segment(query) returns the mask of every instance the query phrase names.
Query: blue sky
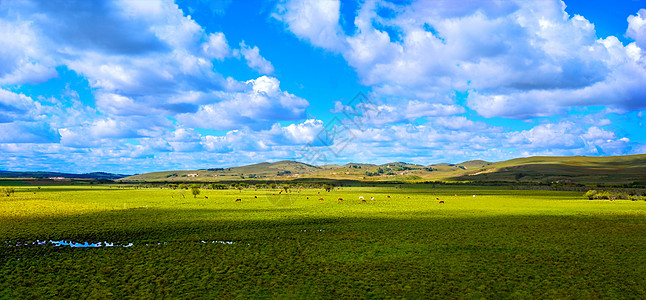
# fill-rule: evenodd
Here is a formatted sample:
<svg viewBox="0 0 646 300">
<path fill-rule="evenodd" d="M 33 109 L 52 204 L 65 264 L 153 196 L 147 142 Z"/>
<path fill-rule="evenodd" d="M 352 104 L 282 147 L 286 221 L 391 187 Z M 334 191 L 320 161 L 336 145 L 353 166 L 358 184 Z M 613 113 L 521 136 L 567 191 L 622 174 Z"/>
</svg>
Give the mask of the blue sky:
<svg viewBox="0 0 646 300">
<path fill-rule="evenodd" d="M 142 1 L 1 1 L 0 6 L 0 111 L 0 169 L 130 173 L 231 166 L 289 159 L 318 165 L 349 162 L 380 163 L 403 161 L 426 165 L 480 159 L 495 161 L 534 155 L 619 155 L 646 154 L 646 0 L 532 1 L 260 1 L 150 0 Z"/>
</svg>

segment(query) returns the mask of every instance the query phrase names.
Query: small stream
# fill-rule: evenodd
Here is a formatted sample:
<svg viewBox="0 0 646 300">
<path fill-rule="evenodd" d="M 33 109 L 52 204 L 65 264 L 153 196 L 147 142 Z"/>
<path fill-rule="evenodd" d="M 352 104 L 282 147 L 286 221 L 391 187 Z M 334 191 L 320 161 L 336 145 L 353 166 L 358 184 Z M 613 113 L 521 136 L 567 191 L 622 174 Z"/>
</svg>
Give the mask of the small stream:
<svg viewBox="0 0 646 300">
<path fill-rule="evenodd" d="M 17 241 L 4 241 L 2 244 L 9 247 L 34 247 L 38 246 L 45 247 L 60 247 L 83 248 L 92 248 L 115 247 L 121 247 L 125 248 L 134 246 L 134 244 L 130 242 L 125 243 L 121 242 L 109 242 L 105 241 L 101 242 L 77 242 L 69 240 L 38 240 L 34 241 L 29 241 L 23 242 Z M 238 243 L 238 242 L 220 240 L 200 240 L 193 243 L 210 244 L 217 244 L 232 245 Z M 158 242 L 156 243 L 146 243 L 141 245 L 148 246 L 168 245 L 168 242 Z M 324 232 L 324 229 L 317 229 L 315 230 L 310 230 L 309 232 Z M 308 232 L 305 228 L 299 231 L 302 232 Z M 177 241 L 180 243 L 186 243 L 190 241 Z M 251 244 L 247 243 L 245 244 L 249 245 Z"/>
<path fill-rule="evenodd" d="M 76 242 L 68 240 L 35 240 L 37 241 L 17 242 L 13 242 L 5 241 L 4 244 L 9 247 L 32 247 L 36 246 L 51 247 L 66 247 L 64 246 L 75 248 L 91 248 L 114 247 L 129 247 L 133 246 L 133 243 L 107 242 L 108 241 L 100 242 Z M 230 241 L 219 241 L 221 240 L 206 241 L 202 240 L 201 243 L 204 244 L 220 244 L 231 245 L 236 242 Z M 142 245 L 149 246 L 166 245 L 168 242 L 160 242 L 156 243 L 147 243 Z"/>
</svg>

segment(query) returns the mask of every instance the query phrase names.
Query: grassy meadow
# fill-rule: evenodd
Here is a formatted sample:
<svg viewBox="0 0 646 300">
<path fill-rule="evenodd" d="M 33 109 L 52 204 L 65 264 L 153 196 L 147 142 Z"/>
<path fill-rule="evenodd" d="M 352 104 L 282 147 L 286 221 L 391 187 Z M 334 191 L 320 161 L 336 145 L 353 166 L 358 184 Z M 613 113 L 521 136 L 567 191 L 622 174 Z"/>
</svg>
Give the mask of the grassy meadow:
<svg viewBox="0 0 646 300">
<path fill-rule="evenodd" d="M 315 298 L 596 298 L 646 298 L 646 201 L 627 201 L 587 200 L 581 192 L 507 190 L 498 187 L 418 185 L 342 187 L 329 192 L 319 189 L 291 189 L 289 193 L 266 189 L 204 190 L 195 199 L 190 190 L 112 186 L 17 186 L 12 196 L 0 198 L 0 299 L 77 298 Z M 37 240 L 67 240 L 80 243 L 113 242 L 116 247 L 84 248 L 32 244 Z"/>
</svg>

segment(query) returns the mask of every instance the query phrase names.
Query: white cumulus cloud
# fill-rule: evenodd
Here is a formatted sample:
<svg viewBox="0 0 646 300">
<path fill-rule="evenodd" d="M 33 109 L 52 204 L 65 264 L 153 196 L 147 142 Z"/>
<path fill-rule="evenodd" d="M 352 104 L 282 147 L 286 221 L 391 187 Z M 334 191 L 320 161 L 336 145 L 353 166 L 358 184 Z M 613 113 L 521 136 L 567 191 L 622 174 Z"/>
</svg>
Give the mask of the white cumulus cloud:
<svg viewBox="0 0 646 300">
<path fill-rule="evenodd" d="M 265 76 L 259 78 L 247 81 L 244 91 L 236 93 L 221 93 L 217 95 L 221 100 L 216 103 L 201 106 L 197 112 L 193 113 L 179 114 L 178 120 L 188 126 L 217 129 L 232 129 L 244 127 L 255 129 L 269 128 L 275 122 L 281 120 L 295 121 L 305 118 L 305 108 L 309 106 L 308 101 L 280 89 L 280 83 L 276 78 Z"/>
<path fill-rule="evenodd" d="M 278 4 L 274 13 L 273 17 L 285 23 L 290 31 L 299 37 L 307 40 L 313 44 L 313 45 L 336 51 L 341 50 L 345 47 L 345 40 L 342 35 L 339 20 L 340 0 L 301 1 L 289 0 Z"/>
<path fill-rule="evenodd" d="M 338 6 L 330 5 L 325 9 L 316 10 L 311 1 L 288 1 L 277 6 L 277 18 L 286 24 L 289 31 L 316 46 L 339 52 L 357 72 L 362 83 L 371 86 L 376 95 L 388 102 L 404 99 L 447 104 L 446 100 L 456 91 L 468 93 L 468 106 L 485 117 L 507 117 L 524 119 L 565 113 L 573 107 L 597 105 L 631 110 L 644 108 L 646 96 L 646 64 L 640 48 L 644 42 L 644 10 L 628 18 L 628 36 L 635 39 L 635 43 L 624 46 L 613 36 L 603 39 L 598 38 L 593 24 L 580 15 L 570 15 L 565 12 L 565 3 L 558 1 L 472 1 L 464 3 L 423 0 L 402 3 L 377 0 L 368 0 L 361 3 L 354 21 L 355 31 L 348 36 L 339 29 Z M 322 38 L 316 32 L 326 32 L 323 36 L 332 38 Z M 348 45 L 343 47 L 332 47 L 328 45 Z"/>
<path fill-rule="evenodd" d="M 213 33 L 209 34 L 207 42 L 202 44 L 202 52 L 209 57 L 221 60 L 231 55 L 232 54 L 227 42 L 225 36 L 222 32 Z"/>
<path fill-rule="evenodd" d="M 253 69 L 262 74 L 271 74 L 274 72 L 274 68 L 272 64 L 267 60 L 261 56 L 259 50 L 257 46 L 251 47 L 247 46 L 244 41 L 240 43 L 240 52 L 246 60 L 248 66 Z"/>
<path fill-rule="evenodd" d="M 643 50 L 641 51 L 646 51 L 646 9 L 642 9 L 634 16 L 632 15 L 627 18 L 629 25 L 625 35 L 632 38 L 636 41 L 637 46 Z"/>
</svg>

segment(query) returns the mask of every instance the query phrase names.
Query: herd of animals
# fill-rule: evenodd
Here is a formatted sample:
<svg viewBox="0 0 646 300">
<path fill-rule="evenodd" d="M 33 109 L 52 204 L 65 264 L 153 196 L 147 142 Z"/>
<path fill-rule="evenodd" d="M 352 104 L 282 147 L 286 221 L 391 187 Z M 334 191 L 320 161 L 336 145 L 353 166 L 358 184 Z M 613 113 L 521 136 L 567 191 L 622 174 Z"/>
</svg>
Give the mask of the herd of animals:
<svg viewBox="0 0 646 300">
<path fill-rule="evenodd" d="M 445 202 L 444 200 L 440 200 L 439 197 L 436 197 L 436 202 L 437 200 L 439 204 L 444 204 Z M 365 198 L 363 196 L 359 196 L 359 200 L 361 200 L 361 202 L 367 202 Z M 235 198 L 235 202 L 241 202 L 242 200 L 241 198 L 237 198 L 236 200 Z M 340 197 L 338 199 L 339 202 L 344 201 L 344 199 Z M 319 197 L 318 200 L 324 200 L 324 198 L 323 197 Z M 375 197 L 371 197 L 370 200 L 375 200 Z M 279 191 L 278 195 L 282 194 L 282 191 Z M 385 197 L 390 198 L 391 198 L 389 194 Z M 455 195 L 456 199 L 458 197 L 456 193 Z M 259 198 L 256 196 L 254 196 L 255 199 Z M 272 195 L 277 195 L 274 193 L 272 193 Z M 209 199 L 207 198 L 209 197 L 205 196 L 206 199 Z M 306 199 L 309 199 L 309 197 L 306 197 Z M 477 196 L 473 195 L 474 198 Z M 406 198 L 410 198 L 410 196 L 409 196 Z"/>
</svg>

